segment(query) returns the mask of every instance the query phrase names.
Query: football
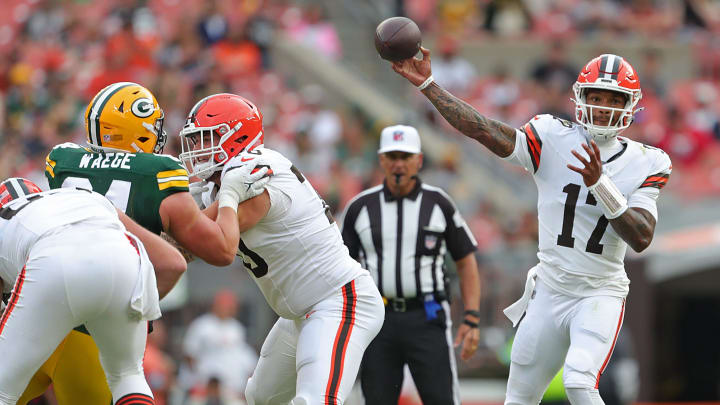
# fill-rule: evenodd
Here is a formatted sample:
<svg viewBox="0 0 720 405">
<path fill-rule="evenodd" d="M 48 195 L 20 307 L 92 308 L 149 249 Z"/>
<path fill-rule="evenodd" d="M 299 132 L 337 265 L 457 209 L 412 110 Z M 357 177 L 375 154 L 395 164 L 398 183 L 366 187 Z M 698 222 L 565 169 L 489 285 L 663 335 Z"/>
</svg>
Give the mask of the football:
<svg viewBox="0 0 720 405">
<path fill-rule="evenodd" d="M 421 44 L 421 32 L 415 22 L 408 18 L 404 17 L 391 17 L 381 22 L 376 28 L 375 43 L 376 50 L 383 59 L 390 61 L 398 61 L 413 57 L 419 51 Z"/>
</svg>

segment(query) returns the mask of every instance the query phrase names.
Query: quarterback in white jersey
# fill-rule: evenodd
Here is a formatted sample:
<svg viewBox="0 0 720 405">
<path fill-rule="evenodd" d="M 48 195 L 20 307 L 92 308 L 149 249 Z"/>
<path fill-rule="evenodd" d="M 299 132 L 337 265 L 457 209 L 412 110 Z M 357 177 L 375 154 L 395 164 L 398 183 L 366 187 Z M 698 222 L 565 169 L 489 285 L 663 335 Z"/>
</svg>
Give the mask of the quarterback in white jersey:
<svg viewBox="0 0 720 405">
<path fill-rule="evenodd" d="M 547 115 L 536 116 L 520 129 L 489 119 L 436 84 L 431 75 L 430 51 L 422 47 L 422 59 L 411 58 L 391 64 L 394 70 L 419 88 L 448 122 L 465 135 L 476 140 L 503 159 L 520 165 L 533 174 L 538 189 L 539 246 L 538 253 L 539 264 L 529 271 L 523 298 L 504 310 L 515 326 L 520 322 L 514 341 L 505 404 L 537 404 L 557 371 L 564 366 L 563 379 L 568 398 L 573 405 L 603 403 L 597 390 L 600 376 L 610 359 L 624 316 L 624 306 L 629 284 L 623 263 L 627 245 L 640 252 L 651 243 L 657 218 L 656 198 L 667 182 L 672 169 L 669 157 L 661 150 L 619 137 L 619 133 L 631 124 L 641 97 L 640 83 L 632 66 L 620 56 L 605 53 L 586 64 L 573 87 L 577 124 Z"/>
<path fill-rule="evenodd" d="M 257 367 L 246 388 L 246 400 L 252 405 L 289 403 L 299 405 L 342 404 L 353 386 L 365 348 L 380 330 L 384 317 L 384 307 L 379 293 L 369 273 L 350 257 L 337 225 L 329 212 L 329 208 L 298 169 L 279 153 L 263 147 L 262 116 L 255 105 L 240 96 L 229 94 L 216 94 L 199 101 L 193 108 L 181 133 L 183 152 L 180 157 L 192 175 L 219 183 L 241 184 L 239 177 L 248 175 L 246 171 L 236 169 L 254 163 L 258 170 L 267 170 L 271 176 L 264 193 L 246 200 L 238 196 L 244 190 L 233 191 L 234 187 L 224 186 L 217 195 L 217 202 L 205 211 L 212 217 L 216 208 L 225 207 L 237 208 L 241 240 L 238 249 L 238 254 L 272 308 L 280 317 L 265 340 Z"/>
<path fill-rule="evenodd" d="M 610 295 L 622 297 L 627 296 L 629 281 L 624 270 L 624 260 L 627 244 L 613 227 L 608 226 L 609 222 L 596 198 L 584 185 L 582 175 L 569 171 L 567 165 L 577 162 L 571 151 L 583 150 L 582 145 L 591 142 L 591 136 L 582 126 L 550 115 L 538 115 L 516 132 L 516 146 L 512 154 L 504 159 L 523 166 L 534 177 L 538 190 L 539 250 L 540 265 L 537 270 L 541 279 L 555 290 L 574 296 Z M 656 199 L 671 171 L 669 156 L 661 150 L 618 136 L 617 141 L 618 149 L 611 151 L 603 162 L 603 173 L 608 176 L 627 199 L 627 206 L 642 208 L 657 218 Z"/>
<path fill-rule="evenodd" d="M 3 293 L 10 293 L 7 305 L 0 319 L 0 404 L 15 404 L 35 372 L 74 327 L 85 325 L 97 342 L 104 371 L 116 405 L 153 404 L 153 398 L 144 376 L 142 364 L 147 332 L 147 321 L 160 317 L 157 286 L 153 268 L 143 243 L 126 229 L 123 223 L 129 220 L 101 195 L 87 190 L 71 188 L 42 191 L 28 179 L 12 178 L 0 183 L 0 276 Z M 185 266 L 182 255 L 159 237 L 145 230 L 142 237 L 155 247 L 164 246 L 162 254 L 174 255 L 175 262 Z M 112 253 L 112 260 L 108 260 L 108 253 Z M 134 229 L 143 230 L 135 223 Z"/>
</svg>

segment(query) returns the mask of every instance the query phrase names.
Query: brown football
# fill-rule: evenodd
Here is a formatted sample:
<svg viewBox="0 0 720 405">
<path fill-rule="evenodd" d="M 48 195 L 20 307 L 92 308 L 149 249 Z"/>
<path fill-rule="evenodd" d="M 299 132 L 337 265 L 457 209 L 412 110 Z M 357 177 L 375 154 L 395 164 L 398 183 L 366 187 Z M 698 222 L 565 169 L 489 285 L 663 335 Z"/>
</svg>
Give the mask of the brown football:
<svg viewBox="0 0 720 405">
<path fill-rule="evenodd" d="M 408 18 L 404 17 L 391 17 L 381 22 L 376 28 L 375 43 L 376 50 L 383 59 L 390 61 L 398 61 L 413 57 L 419 51 L 421 44 L 421 32 L 415 22 Z"/>
</svg>

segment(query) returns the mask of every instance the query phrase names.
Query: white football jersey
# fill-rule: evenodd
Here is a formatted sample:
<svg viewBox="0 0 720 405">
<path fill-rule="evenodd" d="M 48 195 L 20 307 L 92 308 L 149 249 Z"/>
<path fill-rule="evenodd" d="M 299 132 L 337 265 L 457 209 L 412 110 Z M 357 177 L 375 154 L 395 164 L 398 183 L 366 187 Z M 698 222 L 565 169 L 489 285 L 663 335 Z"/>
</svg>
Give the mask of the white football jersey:
<svg viewBox="0 0 720 405">
<path fill-rule="evenodd" d="M 0 211 L 0 276 L 4 281 L 6 293 L 10 291 L 15 279 L 24 266 L 30 254 L 31 249 L 38 239 L 68 225 L 82 221 L 87 221 L 123 230 L 125 229 L 118 217 L 114 206 L 104 197 L 97 193 L 81 189 L 68 188 L 45 191 L 17 198 L 6 204 Z"/>
<path fill-rule="evenodd" d="M 627 244 L 612 228 L 594 197 L 587 188 L 580 174 L 569 169 L 567 164 L 582 168 L 582 163 L 570 153 L 573 149 L 588 158 L 581 144 L 589 144 L 591 137 L 580 125 L 548 115 L 540 115 L 535 117 L 520 130 L 516 130 L 516 143 L 514 152 L 505 159 L 521 165 L 533 175 L 538 191 L 539 249 L 538 276 L 552 288 L 560 292 L 577 296 L 606 295 L 625 296 L 628 291 L 629 281 L 624 269 L 624 260 Z M 660 149 L 644 145 L 626 138 L 617 137 L 622 146 L 621 150 L 603 161 L 603 172 L 608 175 L 627 199 L 629 206 L 646 209 L 657 219 L 656 200 L 660 189 L 667 183 L 672 167 L 669 156 Z"/>
<path fill-rule="evenodd" d="M 244 165 L 249 160 L 259 159 L 258 167 L 268 166 L 273 174 L 267 186 L 272 205 L 265 217 L 249 230 L 242 233 L 238 252 L 269 304 L 278 315 L 290 320 L 303 316 L 311 307 L 366 271 L 349 254 L 337 225 L 330 214 L 328 205 L 321 199 L 309 182 L 293 164 L 278 152 L 264 148 L 255 148 L 252 153 L 236 156 L 225 165 L 223 175 L 233 167 Z"/>
</svg>

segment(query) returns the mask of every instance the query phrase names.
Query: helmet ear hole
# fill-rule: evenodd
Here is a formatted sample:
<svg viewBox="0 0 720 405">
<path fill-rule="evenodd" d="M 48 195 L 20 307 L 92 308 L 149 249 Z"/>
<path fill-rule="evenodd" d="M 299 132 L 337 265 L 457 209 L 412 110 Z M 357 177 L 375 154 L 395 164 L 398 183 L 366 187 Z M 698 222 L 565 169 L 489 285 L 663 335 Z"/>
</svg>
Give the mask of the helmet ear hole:
<svg viewBox="0 0 720 405">
<path fill-rule="evenodd" d="M 139 137 L 138 140 L 139 142 L 143 143 L 149 140 L 149 138 L 147 137 Z"/>
</svg>

